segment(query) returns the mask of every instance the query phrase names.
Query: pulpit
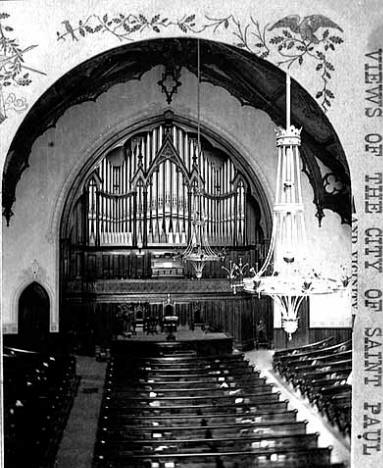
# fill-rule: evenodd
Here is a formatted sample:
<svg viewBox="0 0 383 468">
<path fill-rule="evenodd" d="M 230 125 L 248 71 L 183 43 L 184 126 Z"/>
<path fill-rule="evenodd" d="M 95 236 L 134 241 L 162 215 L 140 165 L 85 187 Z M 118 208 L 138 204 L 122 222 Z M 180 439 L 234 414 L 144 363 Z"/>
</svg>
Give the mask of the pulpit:
<svg viewBox="0 0 383 468">
<path fill-rule="evenodd" d="M 179 317 L 175 315 L 175 310 L 174 303 L 171 299 L 171 297 L 169 293 L 167 299 L 163 306 L 163 326 L 165 330 L 168 334 L 167 339 L 169 341 L 175 341 L 175 337 L 174 333 L 177 331 L 177 327 L 179 324 Z"/>
</svg>

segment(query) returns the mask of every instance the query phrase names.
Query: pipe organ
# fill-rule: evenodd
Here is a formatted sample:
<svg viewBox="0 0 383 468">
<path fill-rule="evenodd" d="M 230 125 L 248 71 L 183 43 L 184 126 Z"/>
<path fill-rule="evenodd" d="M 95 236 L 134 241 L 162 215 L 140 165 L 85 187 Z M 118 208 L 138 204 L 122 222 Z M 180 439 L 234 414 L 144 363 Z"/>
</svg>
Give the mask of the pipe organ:
<svg viewBox="0 0 383 468">
<path fill-rule="evenodd" d="M 254 324 L 263 310 L 268 318 L 272 316 L 265 300 L 239 294 L 233 297 L 226 271 L 234 263 L 262 265 L 268 250 L 268 242 L 262 228 L 264 208 L 253 195 L 251 175 L 219 140 L 201 135 L 201 152 L 197 151 L 197 133 L 195 128 L 177 122 L 166 112 L 162 120 L 149 124 L 130 136 L 122 138 L 110 149 L 106 151 L 73 190 L 62 227 L 60 246 L 61 330 L 69 331 L 81 347 L 86 342 L 107 343 L 114 332 L 119 304 L 134 304 L 146 302 L 157 315 L 156 304 L 162 303 L 168 294 L 174 295 L 179 303 L 177 312 L 185 325 L 194 321 L 192 304 L 199 301 L 204 319 L 233 335 L 238 346 L 250 346 L 254 339 Z M 211 246 L 223 255 L 220 261 L 208 263 L 204 268 L 202 281 L 194 281 L 194 271 L 189 262 L 183 262 L 180 254 L 185 248 L 192 234 L 192 222 L 195 209 L 202 211 L 205 218 L 205 233 Z M 194 197 L 196 188 L 202 189 L 202 197 Z M 198 200 L 199 207 L 193 206 L 194 200 Z"/>
<path fill-rule="evenodd" d="M 166 120 L 165 122 L 136 134 L 107 153 L 86 181 L 84 188 L 85 243 L 90 246 L 161 247 L 186 246 L 190 235 L 193 206 L 193 190 L 198 182 L 203 189 L 202 207 L 206 218 L 206 230 L 210 245 L 218 246 L 245 246 L 248 241 L 246 231 L 249 213 L 248 183 L 227 153 L 211 144 L 207 139 L 202 138 L 201 153 L 197 155 L 197 136 L 193 130 Z"/>
</svg>

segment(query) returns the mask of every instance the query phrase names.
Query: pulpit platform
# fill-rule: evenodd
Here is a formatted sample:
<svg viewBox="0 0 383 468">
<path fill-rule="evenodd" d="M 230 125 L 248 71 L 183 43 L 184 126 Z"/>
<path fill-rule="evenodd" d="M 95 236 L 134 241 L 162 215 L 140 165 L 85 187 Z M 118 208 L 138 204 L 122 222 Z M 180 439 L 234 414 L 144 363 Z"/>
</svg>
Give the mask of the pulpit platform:
<svg viewBox="0 0 383 468">
<path fill-rule="evenodd" d="M 215 355 L 231 353 L 233 349 L 233 338 L 225 333 L 217 332 L 210 332 L 206 333 L 199 329 L 192 331 L 186 328 L 181 327 L 174 334 L 175 340 L 167 341 L 168 333 L 161 333 L 150 335 L 140 331 L 130 337 L 119 335 L 112 341 L 111 351 L 112 355 L 127 356 L 131 357 L 135 355 L 140 356 L 146 355 L 150 356 L 188 352 L 193 351 L 200 355 Z"/>
</svg>

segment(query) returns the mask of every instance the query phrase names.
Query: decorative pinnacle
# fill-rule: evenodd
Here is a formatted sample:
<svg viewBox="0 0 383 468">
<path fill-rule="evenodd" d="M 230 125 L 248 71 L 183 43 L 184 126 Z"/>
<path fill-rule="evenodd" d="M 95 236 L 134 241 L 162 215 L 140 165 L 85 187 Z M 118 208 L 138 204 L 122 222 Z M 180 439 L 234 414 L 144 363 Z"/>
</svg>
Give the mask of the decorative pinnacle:
<svg viewBox="0 0 383 468">
<path fill-rule="evenodd" d="M 279 128 L 275 130 L 276 134 L 276 142 L 277 146 L 281 146 L 296 145 L 300 146 L 301 142 L 301 138 L 300 133 L 301 135 L 302 128 L 299 129 L 292 125 L 285 129 Z"/>
</svg>

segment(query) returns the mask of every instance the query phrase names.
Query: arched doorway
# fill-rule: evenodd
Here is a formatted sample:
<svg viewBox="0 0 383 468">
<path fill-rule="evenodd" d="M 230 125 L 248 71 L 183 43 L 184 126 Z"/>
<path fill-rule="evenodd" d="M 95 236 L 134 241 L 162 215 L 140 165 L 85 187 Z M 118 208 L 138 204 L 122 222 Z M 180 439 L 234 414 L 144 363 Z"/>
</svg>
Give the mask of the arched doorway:
<svg viewBox="0 0 383 468">
<path fill-rule="evenodd" d="M 36 281 L 27 286 L 20 296 L 19 302 L 18 317 L 19 331 L 18 329 L 20 343 L 23 347 L 33 349 L 43 349 L 48 345 L 49 331 L 50 303 L 49 297 L 45 289 Z"/>
</svg>

